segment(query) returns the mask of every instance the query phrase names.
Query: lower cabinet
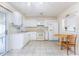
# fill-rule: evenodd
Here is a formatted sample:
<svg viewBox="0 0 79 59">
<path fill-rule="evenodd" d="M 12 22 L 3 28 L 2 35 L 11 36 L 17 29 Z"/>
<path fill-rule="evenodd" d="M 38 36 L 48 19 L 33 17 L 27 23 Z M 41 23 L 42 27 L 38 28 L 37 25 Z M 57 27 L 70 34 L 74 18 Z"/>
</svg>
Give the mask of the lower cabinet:
<svg viewBox="0 0 79 59">
<path fill-rule="evenodd" d="M 23 45 L 26 45 L 29 41 L 28 33 L 24 33 L 24 36 Z"/>
<path fill-rule="evenodd" d="M 23 45 L 24 34 L 16 33 L 17 34 L 13 34 L 12 37 L 12 49 L 20 49 L 24 46 Z"/>
<path fill-rule="evenodd" d="M 36 32 L 28 32 L 28 36 L 29 40 L 36 40 Z"/>
<path fill-rule="evenodd" d="M 23 36 L 26 38 L 23 38 L 27 41 L 28 40 L 48 40 L 48 32 L 28 32 Z"/>
<path fill-rule="evenodd" d="M 25 44 L 29 41 L 29 39 L 27 35 L 29 34 L 27 33 L 16 33 L 12 35 L 12 49 L 19 49 L 23 48 Z"/>
<path fill-rule="evenodd" d="M 48 40 L 48 32 L 28 32 L 28 34 L 24 36 L 26 36 L 26 39 L 31 40 Z"/>
</svg>

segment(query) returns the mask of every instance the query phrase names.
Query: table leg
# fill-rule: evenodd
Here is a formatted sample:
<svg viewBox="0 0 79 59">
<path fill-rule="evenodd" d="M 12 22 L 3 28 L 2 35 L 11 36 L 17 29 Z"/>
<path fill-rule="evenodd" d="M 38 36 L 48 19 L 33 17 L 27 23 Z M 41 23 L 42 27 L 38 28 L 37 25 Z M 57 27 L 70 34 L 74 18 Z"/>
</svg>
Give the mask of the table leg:
<svg viewBox="0 0 79 59">
<path fill-rule="evenodd" d="M 65 38 L 61 38 L 61 51 L 63 48 L 62 44 L 64 39 Z"/>
</svg>

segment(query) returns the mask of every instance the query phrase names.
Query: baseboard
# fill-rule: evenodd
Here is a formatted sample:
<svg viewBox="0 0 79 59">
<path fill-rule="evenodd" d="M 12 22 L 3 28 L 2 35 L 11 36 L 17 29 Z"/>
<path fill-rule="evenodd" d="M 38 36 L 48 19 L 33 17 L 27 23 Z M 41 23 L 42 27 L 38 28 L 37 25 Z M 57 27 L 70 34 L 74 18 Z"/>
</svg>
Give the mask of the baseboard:
<svg viewBox="0 0 79 59">
<path fill-rule="evenodd" d="M 30 40 L 22 47 L 22 49 L 29 44 Z"/>
<path fill-rule="evenodd" d="M 5 56 L 8 52 L 12 50 L 12 49 L 9 50 L 4 53 L 0 55 L 2 56 Z"/>
<path fill-rule="evenodd" d="M 58 40 L 48 40 L 54 42 L 58 42 Z"/>
</svg>

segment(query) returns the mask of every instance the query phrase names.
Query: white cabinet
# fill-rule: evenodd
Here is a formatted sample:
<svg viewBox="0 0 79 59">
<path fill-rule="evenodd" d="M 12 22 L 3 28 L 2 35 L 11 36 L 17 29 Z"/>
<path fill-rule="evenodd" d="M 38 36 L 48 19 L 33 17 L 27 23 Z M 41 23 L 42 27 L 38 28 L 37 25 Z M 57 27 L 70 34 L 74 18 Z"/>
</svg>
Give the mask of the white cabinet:
<svg viewBox="0 0 79 59">
<path fill-rule="evenodd" d="M 49 38 L 48 33 L 50 32 L 46 31 L 45 34 L 45 40 L 48 40 Z"/>
<path fill-rule="evenodd" d="M 14 33 L 12 36 L 12 49 L 19 49 L 23 48 L 25 44 L 27 44 L 29 40 L 28 33 Z"/>
<path fill-rule="evenodd" d="M 14 12 L 14 16 L 13 23 L 15 25 L 21 26 L 22 22 L 22 15 L 18 12 Z"/>
<path fill-rule="evenodd" d="M 23 45 L 24 34 L 20 33 L 15 33 L 17 34 L 13 34 L 12 37 L 12 49 L 20 49 L 24 46 Z"/>
<path fill-rule="evenodd" d="M 29 41 L 29 33 L 24 33 L 24 38 L 23 45 L 26 45 Z"/>
<path fill-rule="evenodd" d="M 36 32 L 28 32 L 29 41 L 30 40 L 36 40 Z"/>
<path fill-rule="evenodd" d="M 37 25 L 37 21 L 35 20 L 30 20 L 26 19 L 28 20 L 23 20 L 23 27 L 36 27 Z"/>
</svg>

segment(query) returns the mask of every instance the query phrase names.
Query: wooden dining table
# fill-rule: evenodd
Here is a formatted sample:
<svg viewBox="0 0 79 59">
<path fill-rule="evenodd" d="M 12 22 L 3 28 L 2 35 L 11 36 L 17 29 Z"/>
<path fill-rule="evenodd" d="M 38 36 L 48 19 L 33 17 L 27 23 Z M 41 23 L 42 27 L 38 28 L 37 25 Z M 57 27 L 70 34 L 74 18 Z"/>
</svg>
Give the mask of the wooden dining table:
<svg viewBox="0 0 79 59">
<path fill-rule="evenodd" d="M 62 49 L 62 42 L 68 40 L 66 39 L 68 35 L 72 35 L 70 34 L 54 34 L 54 36 L 58 37 L 58 43 L 61 47 L 61 51 Z"/>
</svg>

